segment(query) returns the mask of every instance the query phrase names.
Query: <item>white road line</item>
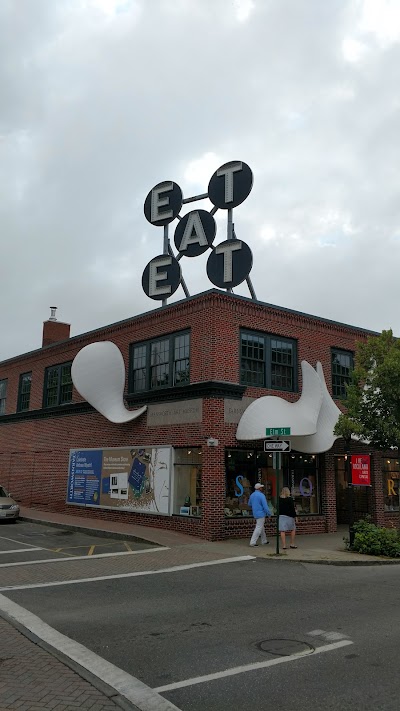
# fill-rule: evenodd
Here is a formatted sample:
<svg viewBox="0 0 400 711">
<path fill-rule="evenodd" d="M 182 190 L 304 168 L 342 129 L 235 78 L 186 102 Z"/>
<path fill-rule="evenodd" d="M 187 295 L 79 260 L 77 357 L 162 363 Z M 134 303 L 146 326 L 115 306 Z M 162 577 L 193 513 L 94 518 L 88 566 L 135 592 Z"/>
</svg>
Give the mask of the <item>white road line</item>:
<svg viewBox="0 0 400 711">
<path fill-rule="evenodd" d="M 5 563 L 0 563 L 0 567 L 7 567 L 39 564 L 52 563 L 65 562 L 81 560 L 92 560 L 98 558 L 121 556 L 142 554 L 143 553 L 152 553 L 171 549 L 167 547 L 161 547 L 157 548 L 142 549 L 137 551 L 110 552 L 88 556 L 71 556 L 63 558 L 52 558 L 48 559 L 19 562 Z M 49 549 L 33 549 L 36 550 L 45 550 L 49 551 Z"/>
<path fill-rule="evenodd" d="M 246 665 L 236 667 L 219 672 L 189 679 L 179 682 L 169 684 L 164 686 L 158 687 L 154 690 L 160 693 L 211 681 L 239 674 L 270 667 L 298 660 L 304 657 L 310 657 L 322 653 L 333 651 L 333 650 L 353 644 L 352 640 L 343 640 L 331 644 L 318 647 L 312 652 L 308 651 L 304 652 L 300 652 L 289 656 L 281 657 Z"/>
<path fill-rule="evenodd" d="M 30 547 L 30 548 L 35 547 L 33 544 L 26 543 L 17 539 L 7 538 L 9 537 L 0 536 L 0 540 L 5 540 L 10 541 L 14 543 L 16 543 L 20 545 L 24 545 Z"/>
<path fill-rule="evenodd" d="M 254 560 L 254 556 L 239 556 L 237 557 L 224 559 L 198 563 L 176 566 L 164 569 L 135 572 L 129 573 L 95 577 L 42 583 L 37 583 L 21 585 L 7 586 L 0 587 L 0 592 L 4 592 L 14 590 L 32 589 L 84 583 L 97 582 L 105 580 L 118 579 L 174 572 L 208 566 L 237 562 Z"/>
<path fill-rule="evenodd" d="M 335 641 L 349 638 L 346 634 L 334 631 L 328 632 L 323 630 L 314 630 L 308 633 L 308 636 L 319 636 L 323 638 L 328 641 Z"/>
<path fill-rule="evenodd" d="M 0 551 L 0 555 L 2 554 L 6 554 L 11 553 L 9 554 L 20 553 L 25 553 L 35 551 L 43 550 L 42 548 L 36 547 L 32 547 L 34 548 L 26 549 L 22 549 L 4 550 Z M 0 564 L 0 566 L 3 565 L 8 565 L 6 564 Z"/>
<path fill-rule="evenodd" d="M 142 711 L 181 711 L 178 707 L 160 695 L 138 679 L 130 675 L 85 647 L 69 638 L 48 625 L 35 615 L 2 595 L 0 595 L 0 609 L 45 642 L 68 657 L 103 681 L 135 705 Z"/>
</svg>

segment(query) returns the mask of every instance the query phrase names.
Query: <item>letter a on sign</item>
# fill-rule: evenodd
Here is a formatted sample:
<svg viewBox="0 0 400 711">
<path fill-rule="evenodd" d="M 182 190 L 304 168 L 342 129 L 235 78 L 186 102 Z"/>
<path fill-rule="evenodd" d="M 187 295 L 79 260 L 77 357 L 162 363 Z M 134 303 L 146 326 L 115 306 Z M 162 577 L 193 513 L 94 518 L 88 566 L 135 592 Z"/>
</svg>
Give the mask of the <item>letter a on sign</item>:
<svg viewBox="0 0 400 711">
<path fill-rule="evenodd" d="M 203 209 L 190 212 L 181 219 L 176 228 L 174 237 L 175 245 L 179 252 L 183 255 L 189 257 L 193 257 L 198 256 L 206 251 L 211 245 L 215 237 L 216 231 L 216 224 L 212 215 Z"/>
</svg>

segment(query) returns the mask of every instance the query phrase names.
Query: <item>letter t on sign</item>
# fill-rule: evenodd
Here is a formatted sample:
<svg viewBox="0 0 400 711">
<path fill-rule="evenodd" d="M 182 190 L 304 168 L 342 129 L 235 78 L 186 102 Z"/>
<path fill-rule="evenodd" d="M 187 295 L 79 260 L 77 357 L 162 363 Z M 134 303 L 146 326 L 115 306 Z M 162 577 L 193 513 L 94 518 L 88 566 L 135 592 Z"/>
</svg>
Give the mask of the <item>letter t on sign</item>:
<svg viewBox="0 0 400 711">
<path fill-rule="evenodd" d="M 224 260 L 224 273 L 223 277 L 224 283 L 228 283 L 233 280 L 232 257 L 232 252 L 234 251 L 241 250 L 242 246 L 242 242 L 239 240 L 234 240 L 230 241 L 226 241 L 222 243 L 215 248 L 215 254 L 223 254 Z"/>
<path fill-rule="evenodd" d="M 234 197 L 233 180 L 233 173 L 238 172 L 242 170 L 242 165 L 241 161 L 236 163 L 231 163 L 217 170 L 217 177 L 225 176 L 225 202 L 228 203 L 233 202 Z"/>
</svg>

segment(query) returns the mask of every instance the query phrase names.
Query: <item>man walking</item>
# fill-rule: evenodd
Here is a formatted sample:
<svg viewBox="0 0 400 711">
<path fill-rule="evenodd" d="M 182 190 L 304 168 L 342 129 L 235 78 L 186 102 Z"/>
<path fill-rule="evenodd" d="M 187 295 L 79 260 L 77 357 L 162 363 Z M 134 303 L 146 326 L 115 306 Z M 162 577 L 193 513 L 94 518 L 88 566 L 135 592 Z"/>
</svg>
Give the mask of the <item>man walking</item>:
<svg viewBox="0 0 400 711">
<path fill-rule="evenodd" d="M 250 541 L 250 546 L 258 546 L 257 540 L 261 534 L 261 544 L 264 545 L 269 543 L 266 536 L 264 525 L 266 516 L 270 517 L 271 513 L 268 506 L 266 498 L 262 490 L 265 486 L 260 483 L 256 483 L 254 488 L 255 490 L 251 495 L 249 499 L 248 504 L 252 509 L 253 516 L 256 520 L 256 525 Z"/>
</svg>

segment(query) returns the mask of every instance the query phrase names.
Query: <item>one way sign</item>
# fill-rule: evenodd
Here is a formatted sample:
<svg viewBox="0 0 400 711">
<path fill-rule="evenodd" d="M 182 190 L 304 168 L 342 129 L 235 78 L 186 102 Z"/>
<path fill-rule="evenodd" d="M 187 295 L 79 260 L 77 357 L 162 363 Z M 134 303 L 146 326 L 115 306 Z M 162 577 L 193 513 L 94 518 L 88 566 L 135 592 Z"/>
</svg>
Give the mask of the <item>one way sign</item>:
<svg viewBox="0 0 400 711">
<path fill-rule="evenodd" d="M 290 441 L 286 440 L 264 440 L 264 451 L 291 452 L 291 445 Z"/>
</svg>

